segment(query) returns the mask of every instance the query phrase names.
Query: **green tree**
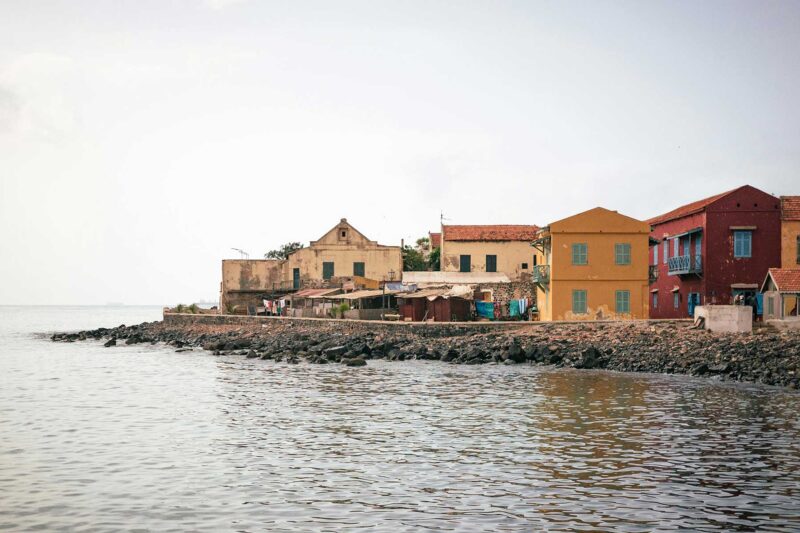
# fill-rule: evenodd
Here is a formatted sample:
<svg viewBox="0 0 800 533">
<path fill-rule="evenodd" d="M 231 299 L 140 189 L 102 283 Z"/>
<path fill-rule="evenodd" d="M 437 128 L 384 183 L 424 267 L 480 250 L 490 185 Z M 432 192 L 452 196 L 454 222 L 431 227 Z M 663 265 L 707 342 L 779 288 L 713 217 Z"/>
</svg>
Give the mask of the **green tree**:
<svg viewBox="0 0 800 533">
<path fill-rule="evenodd" d="M 403 262 L 403 271 L 423 271 L 427 270 L 427 262 L 423 254 L 417 249 L 408 245 L 405 245 L 402 250 Z"/>
<path fill-rule="evenodd" d="M 431 271 L 440 271 L 440 247 L 435 247 L 429 255 L 428 260 L 428 265 Z"/>
<path fill-rule="evenodd" d="M 304 248 L 304 245 L 298 242 L 290 242 L 283 245 L 278 249 L 267 252 L 264 256 L 267 259 L 287 259 L 290 254 L 300 249 Z"/>
</svg>

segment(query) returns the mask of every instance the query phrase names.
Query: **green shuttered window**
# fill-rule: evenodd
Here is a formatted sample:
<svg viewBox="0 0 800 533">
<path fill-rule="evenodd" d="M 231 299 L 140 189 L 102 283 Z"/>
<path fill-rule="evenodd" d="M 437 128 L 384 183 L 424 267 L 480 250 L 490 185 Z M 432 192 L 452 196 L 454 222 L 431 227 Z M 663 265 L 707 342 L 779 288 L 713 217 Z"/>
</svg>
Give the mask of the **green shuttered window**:
<svg viewBox="0 0 800 533">
<path fill-rule="evenodd" d="M 460 272 L 470 272 L 471 270 L 471 256 L 469 255 L 460 255 Z"/>
<path fill-rule="evenodd" d="M 334 262 L 323 262 L 323 280 L 330 280 L 334 275 Z"/>
<path fill-rule="evenodd" d="M 630 243 L 616 243 L 615 246 L 615 261 L 617 265 L 631 265 L 631 247 Z"/>
<path fill-rule="evenodd" d="M 630 291 L 626 290 L 617 290 L 616 295 L 615 302 L 616 300 L 615 308 L 617 313 L 630 313 Z"/>
<path fill-rule="evenodd" d="M 573 290 L 572 295 L 572 312 L 575 314 L 587 314 L 587 290 Z"/>
<path fill-rule="evenodd" d="M 486 272 L 497 272 L 497 255 L 486 255 Z"/>
<path fill-rule="evenodd" d="M 572 265 L 588 265 L 588 245 L 585 243 L 573 243 L 572 246 Z"/>
<path fill-rule="evenodd" d="M 363 262 L 354 262 L 353 265 L 353 274 L 354 276 L 358 276 L 365 277 L 365 263 Z"/>
</svg>

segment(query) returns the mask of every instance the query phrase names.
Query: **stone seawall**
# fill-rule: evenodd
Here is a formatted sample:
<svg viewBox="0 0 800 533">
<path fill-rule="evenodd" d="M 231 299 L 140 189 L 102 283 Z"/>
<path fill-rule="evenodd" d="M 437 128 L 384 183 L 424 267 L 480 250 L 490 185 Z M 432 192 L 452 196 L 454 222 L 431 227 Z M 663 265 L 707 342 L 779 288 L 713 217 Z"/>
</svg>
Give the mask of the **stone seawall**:
<svg viewBox="0 0 800 533">
<path fill-rule="evenodd" d="M 761 327 L 752 334 L 730 334 L 691 329 L 689 321 L 660 321 L 526 322 L 416 323 L 184 314 L 165 314 L 163 321 L 115 328 L 54 335 L 53 341 L 98 340 L 108 345 L 164 342 L 182 351 L 201 349 L 218 356 L 241 356 L 287 363 L 366 365 L 370 359 L 383 358 L 391 361 L 430 360 L 461 364 L 532 364 L 585 369 L 688 374 L 723 380 L 746 381 L 797 388 L 800 384 L 800 331 L 779 331 Z"/>
</svg>

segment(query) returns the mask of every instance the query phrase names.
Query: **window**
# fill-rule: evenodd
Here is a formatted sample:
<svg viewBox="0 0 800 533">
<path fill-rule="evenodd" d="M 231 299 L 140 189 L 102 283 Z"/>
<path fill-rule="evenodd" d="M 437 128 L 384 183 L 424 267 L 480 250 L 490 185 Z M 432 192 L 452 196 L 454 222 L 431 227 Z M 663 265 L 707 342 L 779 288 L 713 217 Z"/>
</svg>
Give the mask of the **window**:
<svg viewBox="0 0 800 533">
<path fill-rule="evenodd" d="M 617 313 L 630 313 L 630 291 L 626 290 L 617 290 L 615 300 L 615 308 Z"/>
<path fill-rule="evenodd" d="M 588 265 L 588 245 L 585 243 L 573 243 L 572 246 L 572 265 Z"/>
<path fill-rule="evenodd" d="M 663 242 L 663 263 L 666 264 L 668 263 L 668 241 L 665 239 Z"/>
<path fill-rule="evenodd" d="M 680 293 L 676 292 L 674 293 L 673 294 L 673 305 L 675 309 L 678 309 L 680 305 Z"/>
<path fill-rule="evenodd" d="M 797 238 L 796 249 L 796 263 L 799 264 L 800 264 L 800 234 Z"/>
<path fill-rule="evenodd" d="M 747 258 L 751 257 L 752 249 L 752 231 L 734 231 L 734 257 L 739 258 Z"/>
<path fill-rule="evenodd" d="M 527 270 L 528 268 L 528 263 L 522 263 L 521 265 L 521 269 L 523 270 Z"/>
<path fill-rule="evenodd" d="M 572 312 L 575 314 L 587 314 L 587 290 L 572 290 Z"/>
<path fill-rule="evenodd" d="M 353 274 L 354 276 L 358 276 L 365 277 L 365 263 L 363 262 L 354 262 L 353 265 Z"/>
<path fill-rule="evenodd" d="M 678 257 L 679 255 L 679 240 L 678 238 L 674 238 L 672 239 L 673 243 L 673 257 Z"/>
<path fill-rule="evenodd" d="M 329 280 L 333 277 L 334 273 L 334 262 L 323 262 L 323 280 Z"/>
<path fill-rule="evenodd" d="M 342 230 L 340 234 L 341 236 L 341 238 L 346 238 L 346 230 Z"/>
<path fill-rule="evenodd" d="M 486 255 L 486 272 L 497 272 L 497 255 Z"/>
<path fill-rule="evenodd" d="M 460 272 L 470 272 L 471 270 L 471 256 L 469 255 L 460 255 Z"/>
<path fill-rule="evenodd" d="M 653 309 L 656 309 L 658 306 L 658 293 L 652 293 L 652 305 Z"/>
<path fill-rule="evenodd" d="M 536 267 L 538 263 L 538 259 L 537 255 L 533 255 L 532 265 Z M 800 237 L 798 237 L 798 249 L 800 250 Z M 800 251 L 798 252 L 798 256 L 800 259 Z"/>
<path fill-rule="evenodd" d="M 631 265 L 631 247 L 630 243 L 616 243 L 615 246 L 615 263 L 618 265 Z"/>
<path fill-rule="evenodd" d="M 658 265 L 658 245 L 654 245 L 653 250 L 653 265 L 656 266 Z"/>
</svg>

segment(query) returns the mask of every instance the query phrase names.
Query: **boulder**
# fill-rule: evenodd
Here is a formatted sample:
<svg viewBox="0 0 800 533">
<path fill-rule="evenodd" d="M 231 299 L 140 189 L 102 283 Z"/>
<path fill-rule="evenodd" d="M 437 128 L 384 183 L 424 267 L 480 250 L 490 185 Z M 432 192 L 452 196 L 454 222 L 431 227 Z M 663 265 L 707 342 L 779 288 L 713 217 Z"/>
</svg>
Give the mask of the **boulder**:
<svg viewBox="0 0 800 533">
<path fill-rule="evenodd" d="M 367 364 L 366 360 L 361 357 L 353 357 L 355 358 L 343 359 L 341 363 L 349 367 L 353 367 L 366 366 Z"/>
<path fill-rule="evenodd" d="M 112 338 L 102 345 L 105 347 L 109 347 L 117 345 L 116 344 L 116 338 Z"/>
</svg>

